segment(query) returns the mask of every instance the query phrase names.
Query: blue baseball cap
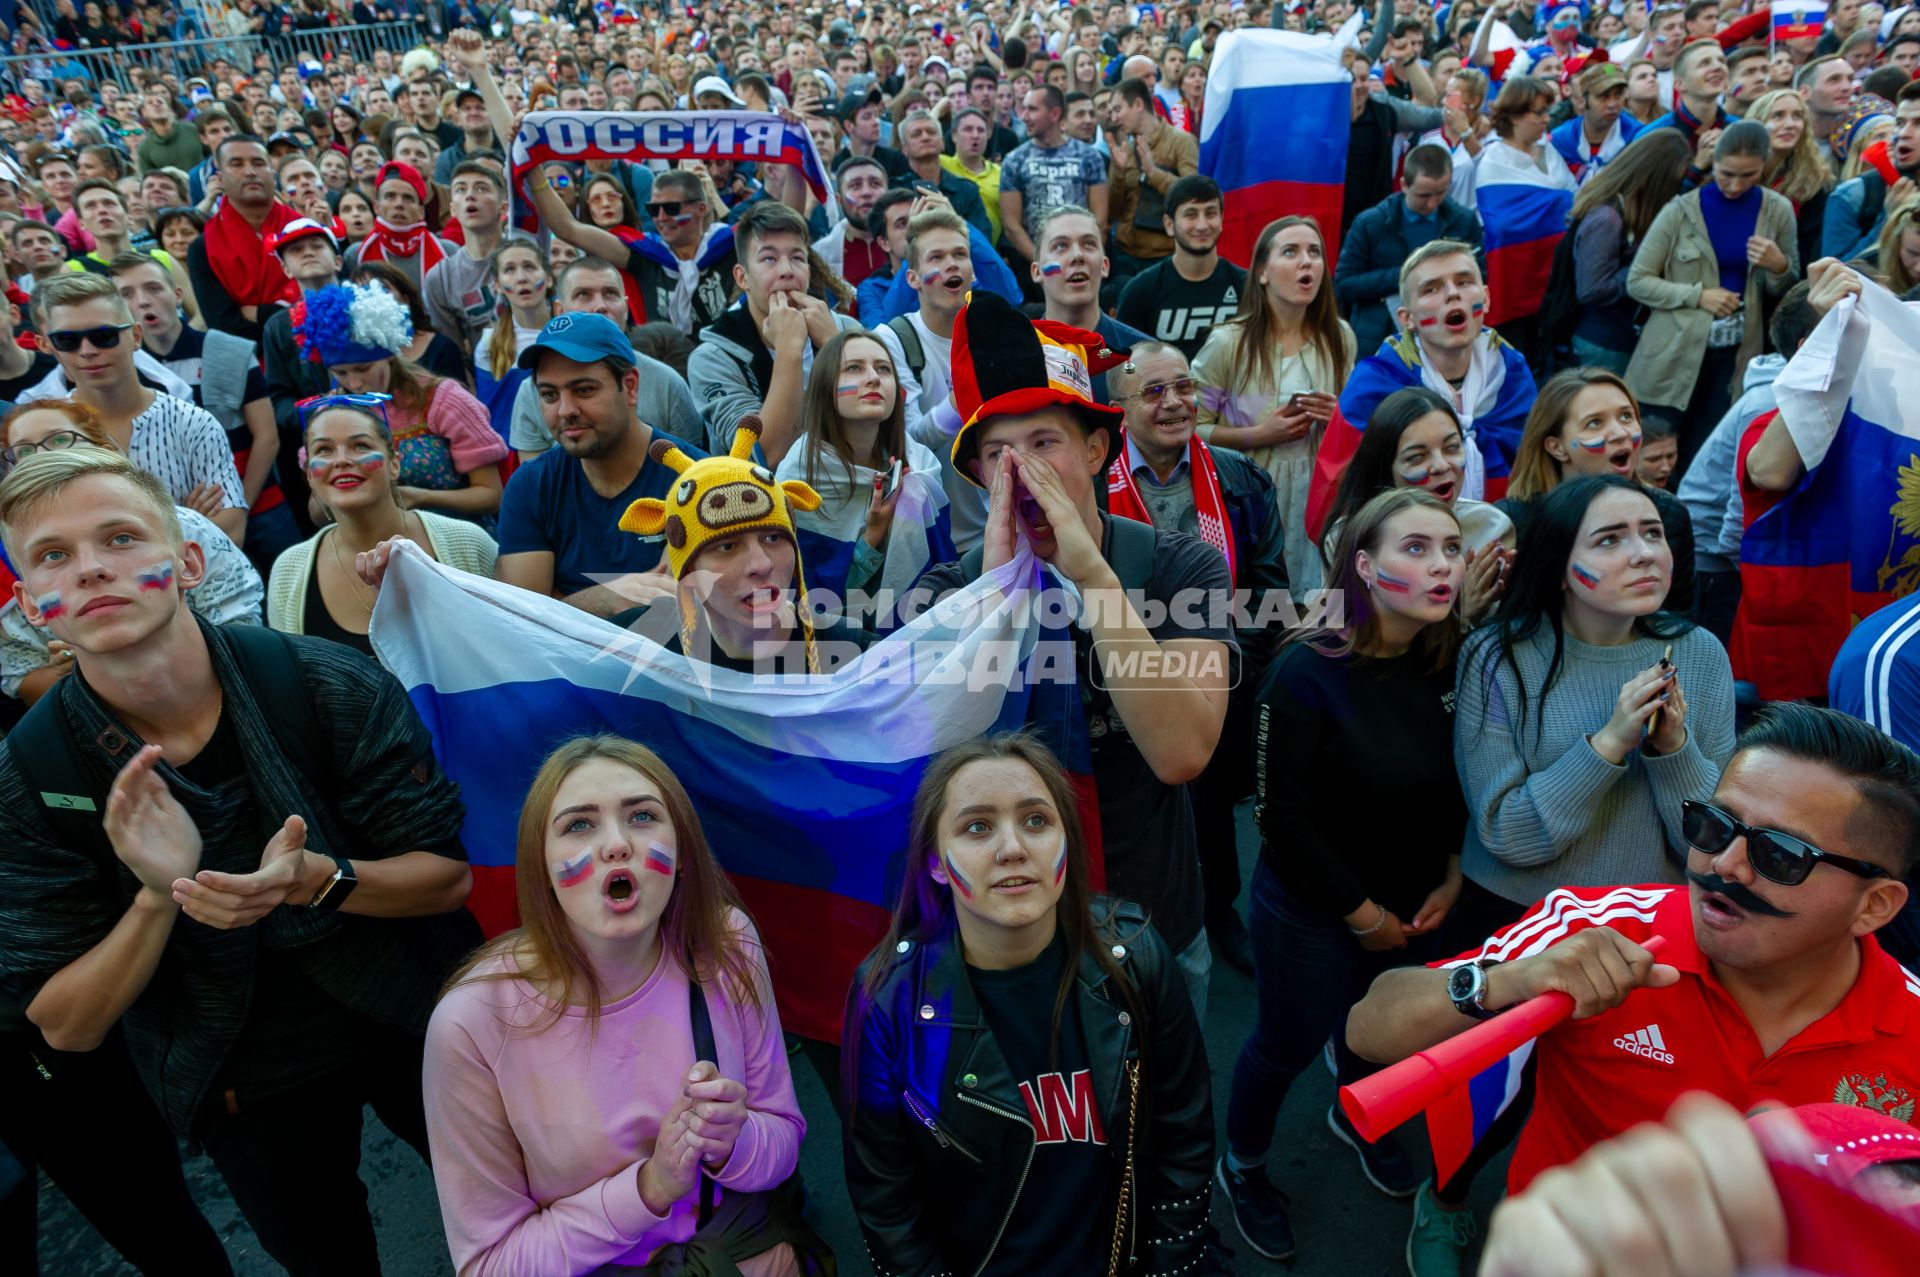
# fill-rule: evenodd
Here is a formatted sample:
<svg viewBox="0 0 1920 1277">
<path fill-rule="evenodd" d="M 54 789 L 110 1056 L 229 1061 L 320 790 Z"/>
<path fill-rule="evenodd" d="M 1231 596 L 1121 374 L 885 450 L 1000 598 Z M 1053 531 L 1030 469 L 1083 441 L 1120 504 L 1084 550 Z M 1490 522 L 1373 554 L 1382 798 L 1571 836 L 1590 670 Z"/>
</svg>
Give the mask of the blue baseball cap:
<svg viewBox="0 0 1920 1277">
<path fill-rule="evenodd" d="M 517 366 L 530 370 L 535 369 L 541 350 L 551 350 L 572 361 L 585 364 L 614 358 L 627 363 L 635 362 L 631 343 L 618 325 L 597 312 L 562 313 L 548 321 L 536 340 L 518 355 Z"/>
</svg>

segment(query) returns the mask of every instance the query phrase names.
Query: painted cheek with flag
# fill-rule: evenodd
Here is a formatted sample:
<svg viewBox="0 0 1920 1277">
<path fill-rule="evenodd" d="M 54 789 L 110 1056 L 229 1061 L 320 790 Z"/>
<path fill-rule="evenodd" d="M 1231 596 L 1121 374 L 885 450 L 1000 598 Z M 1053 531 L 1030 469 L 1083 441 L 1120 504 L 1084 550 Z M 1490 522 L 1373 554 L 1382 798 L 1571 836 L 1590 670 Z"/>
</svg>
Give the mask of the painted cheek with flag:
<svg viewBox="0 0 1920 1277">
<path fill-rule="evenodd" d="M 853 970 L 885 932 L 904 867 L 911 808 L 920 777 L 933 754 L 986 732 L 1029 726 L 1059 755 L 1082 794 L 1091 794 L 1091 765 L 1070 634 L 1043 609 L 1021 606 L 1054 581 L 1028 551 L 931 609 L 830 677 L 758 678 L 692 660 L 558 601 L 447 568 L 403 545 L 393 558 L 373 621 L 372 640 L 383 663 L 406 686 L 448 775 L 460 784 L 467 813 L 461 834 L 475 879 L 468 905 L 490 936 L 517 925 L 516 840 L 522 801 L 545 756 L 570 736 L 611 731 L 658 752 L 690 795 L 708 845 L 739 889 L 767 945 L 783 1024 L 807 1036 L 835 1042 Z M 1096 888 L 1105 878 L 1091 833 Z"/>
<path fill-rule="evenodd" d="M 1261 230 L 1274 219 L 1289 215 L 1313 215 L 1321 227 L 1328 262 L 1337 256 L 1351 115 L 1352 75 L 1340 62 L 1340 51 L 1351 44 L 1361 16 L 1357 11 L 1333 38 L 1267 29 L 1246 28 L 1225 33 L 1220 39 L 1209 68 L 1202 119 L 1199 169 L 1222 187 L 1226 213 L 1218 251 L 1232 262 L 1246 264 Z"/>
<path fill-rule="evenodd" d="M 1741 676 L 1755 681 L 1768 698 L 1824 695 L 1829 668 L 1855 621 L 1920 588 L 1920 420 L 1913 408 L 1920 354 L 1920 309 L 1867 280 L 1858 299 L 1844 299 L 1821 322 L 1775 382 L 1780 414 L 1807 470 L 1799 485 L 1749 521 L 1740 547 L 1743 596 L 1733 653 Z"/>
<path fill-rule="evenodd" d="M 1818 39 L 1824 31 L 1828 5 L 1822 0 L 1776 0 L 1771 9 L 1772 29 L 1774 41 L 1801 39 Z"/>
<path fill-rule="evenodd" d="M 539 217 L 524 183 L 535 167 L 552 161 L 577 163 L 595 160 L 726 160 L 764 164 L 786 164 L 798 167 L 814 196 L 827 206 L 830 217 L 837 217 L 837 205 L 823 161 L 805 127 L 773 113 L 744 111 L 610 112 L 533 112 L 524 119 L 513 147 L 514 225 L 529 232 L 539 229 Z"/>
<path fill-rule="evenodd" d="M 1565 232 L 1576 186 L 1571 174 L 1552 146 L 1543 147 L 1549 168 L 1547 172 L 1521 158 L 1515 163 L 1497 162 L 1502 152 L 1513 151 L 1511 147 L 1496 144 L 1483 153 L 1476 175 L 1476 202 L 1484 226 L 1488 282 L 1488 324 L 1498 325 L 1537 314 L 1543 304 L 1555 249 Z"/>
</svg>

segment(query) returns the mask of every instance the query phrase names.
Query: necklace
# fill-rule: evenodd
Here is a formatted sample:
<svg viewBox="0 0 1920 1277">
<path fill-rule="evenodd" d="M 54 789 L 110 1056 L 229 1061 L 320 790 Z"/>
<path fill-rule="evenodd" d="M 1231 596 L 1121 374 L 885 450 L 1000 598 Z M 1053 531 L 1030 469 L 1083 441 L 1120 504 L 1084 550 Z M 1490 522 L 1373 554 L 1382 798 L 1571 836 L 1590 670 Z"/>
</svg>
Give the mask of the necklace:
<svg viewBox="0 0 1920 1277">
<path fill-rule="evenodd" d="M 374 593 L 345 563 L 340 547 L 341 534 L 337 525 L 334 530 L 334 539 L 331 544 L 334 561 L 354 592 L 358 600 L 370 619 L 376 601 Z M 403 510 L 401 536 L 407 536 L 411 513 Z"/>
</svg>

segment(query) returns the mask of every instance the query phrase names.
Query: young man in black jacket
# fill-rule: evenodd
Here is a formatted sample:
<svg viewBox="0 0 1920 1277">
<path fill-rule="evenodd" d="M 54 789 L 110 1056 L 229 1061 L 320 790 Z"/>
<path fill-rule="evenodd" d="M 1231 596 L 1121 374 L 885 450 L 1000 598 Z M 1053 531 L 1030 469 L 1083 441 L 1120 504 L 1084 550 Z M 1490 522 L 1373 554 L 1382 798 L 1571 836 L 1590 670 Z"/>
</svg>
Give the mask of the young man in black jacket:
<svg viewBox="0 0 1920 1277">
<path fill-rule="evenodd" d="M 450 967 L 480 938 L 463 905 L 471 878 L 458 834 L 465 812 L 401 686 L 377 666 L 341 646 L 250 627 L 217 628 L 196 619 L 183 596 L 206 572 L 201 547 L 184 539 L 164 488 L 115 453 L 81 447 L 27 458 L 0 485 L 0 533 L 22 576 L 13 593 L 26 616 L 71 648 L 78 676 L 60 680 L 0 745 L 0 980 L 56 1051 L 92 1051 L 122 1026 L 135 1068 L 175 1134 L 201 1141 L 267 1251 L 294 1274 L 378 1273 L 379 1261 L 359 1168 L 362 1105 L 426 1156 L 420 1074 L 422 1033 Z"/>
</svg>

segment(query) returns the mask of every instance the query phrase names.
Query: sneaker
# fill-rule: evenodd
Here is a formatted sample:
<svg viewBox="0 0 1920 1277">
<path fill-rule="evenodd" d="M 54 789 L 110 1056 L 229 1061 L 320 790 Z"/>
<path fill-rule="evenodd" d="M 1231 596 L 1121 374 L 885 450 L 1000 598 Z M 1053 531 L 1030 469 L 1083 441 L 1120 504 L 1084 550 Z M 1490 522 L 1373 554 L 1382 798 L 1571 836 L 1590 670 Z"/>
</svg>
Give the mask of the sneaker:
<svg viewBox="0 0 1920 1277">
<path fill-rule="evenodd" d="M 1411 1197 L 1417 1192 L 1422 1181 L 1420 1175 L 1390 1135 L 1377 1143 L 1368 1143 L 1351 1124 L 1337 1102 L 1329 1108 L 1327 1121 L 1330 1128 L 1337 1137 L 1356 1151 L 1365 1177 L 1378 1190 L 1390 1197 L 1400 1199 Z"/>
<path fill-rule="evenodd" d="M 1461 1277 L 1466 1252 L 1477 1236 L 1477 1220 L 1470 1209 L 1450 1211 L 1443 1208 L 1434 1196 L 1434 1181 L 1428 1178 L 1418 1189 L 1414 1220 L 1406 1248 L 1408 1270 L 1412 1277 Z"/>
<path fill-rule="evenodd" d="M 1232 1169 L 1224 1155 L 1216 1163 L 1216 1179 L 1227 1198 L 1235 1224 L 1249 1246 L 1264 1257 L 1275 1260 L 1289 1260 L 1295 1255 L 1296 1245 L 1287 1211 L 1288 1197 L 1269 1182 L 1263 1168 L 1243 1172 Z"/>
</svg>

